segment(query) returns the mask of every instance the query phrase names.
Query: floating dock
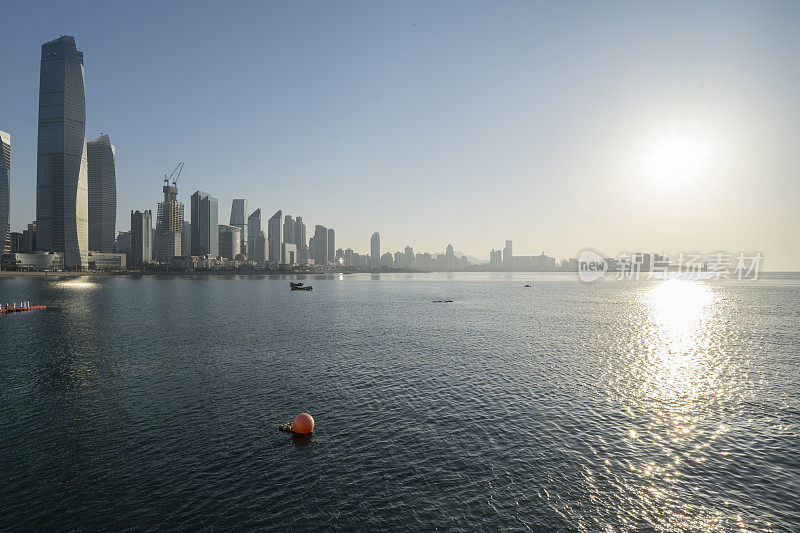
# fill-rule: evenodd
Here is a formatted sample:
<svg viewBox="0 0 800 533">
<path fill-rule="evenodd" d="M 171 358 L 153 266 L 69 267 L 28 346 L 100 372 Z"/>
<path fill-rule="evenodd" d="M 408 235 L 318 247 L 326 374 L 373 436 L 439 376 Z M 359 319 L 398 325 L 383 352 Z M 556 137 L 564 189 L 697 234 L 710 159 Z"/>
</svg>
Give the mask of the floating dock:
<svg viewBox="0 0 800 533">
<path fill-rule="evenodd" d="M 43 305 L 31 305 L 30 302 L 20 302 L 18 307 L 16 301 L 12 304 L 0 304 L 0 314 L 12 313 L 37 310 L 43 310 L 47 307 Z"/>
</svg>

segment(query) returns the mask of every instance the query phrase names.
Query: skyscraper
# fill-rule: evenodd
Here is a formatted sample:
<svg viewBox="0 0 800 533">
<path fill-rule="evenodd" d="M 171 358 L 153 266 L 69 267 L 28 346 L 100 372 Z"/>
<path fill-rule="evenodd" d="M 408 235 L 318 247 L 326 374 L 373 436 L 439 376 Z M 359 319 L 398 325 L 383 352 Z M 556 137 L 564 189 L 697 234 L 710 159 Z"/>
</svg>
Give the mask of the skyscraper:
<svg viewBox="0 0 800 533">
<path fill-rule="evenodd" d="M 414 251 L 412 246 L 406 246 L 404 252 L 404 264 L 406 269 L 416 269 L 415 260 L 415 256 Z"/>
<path fill-rule="evenodd" d="M 316 265 L 325 265 L 327 262 L 328 238 L 328 232 L 326 226 L 316 225 L 315 228 L 314 240 L 312 252 L 312 256 Z"/>
<path fill-rule="evenodd" d="M 327 251 L 327 259 L 328 263 L 333 264 L 336 262 L 335 253 L 335 233 L 333 228 L 328 228 Z"/>
<path fill-rule="evenodd" d="M 268 221 L 268 244 L 269 248 L 268 257 L 269 262 L 279 263 L 281 260 L 281 247 L 284 242 L 283 235 L 283 218 L 282 211 L 278 210 Z"/>
<path fill-rule="evenodd" d="M 266 259 L 266 252 L 260 241 L 262 240 L 263 234 L 261 220 L 261 209 L 259 208 L 249 215 L 247 222 L 248 240 L 247 248 L 248 252 L 248 258 L 257 262 L 264 262 Z M 256 249 L 256 244 L 258 244 L 258 249 Z"/>
<path fill-rule="evenodd" d="M 230 221 L 230 226 L 235 226 L 240 228 L 240 253 L 247 255 L 248 253 L 247 247 L 248 235 L 247 212 L 247 199 L 234 199 L 232 202 Z"/>
<path fill-rule="evenodd" d="M 372 234 L 370 242 L 370 248 L 371 266 L 374 268 L 380 268 L 380 236 L 378 232 Z"/>
<path fill-rule="evenodd" d="M 191 256 L 191 224 L 189 221 L 183 220 L 183 230 L 181 236 L 181 256 Z"/>
<path fill-rule="evenodd" d="M 301 216 L 295 218 L 294 226 L 295 224 L 294 235 L 294 241 L 297 246 L 297 259 L 300 264 L 304 265 L 308 263 L 308 244 L 306 238 L 306 227 Z"/>
<path fill-rule="evenodd" d="M 241 239 L 240 234 L 241 230 L 238 226 L 230 225 L 218 225 L 219 241 L 219 253 L 221 257 L 233 260 L 240 254 Z"/>
<path fill-rule="evenodd" d="M 82 268 L 88 267 L 88 193 L 87 154 L 85 138 L 85 100 L 83 54 L 76 49 L 74 38 L 70 36 L 63 36 L 42 45 L 40 75 L 38 132 L 37 191 L 36 216 L 38 228 L 38 247 L 43 250 L 64 252 L 64 266 Z"/>
<path fill-rule="evenodd" d="M 103 134 L 97 138 L 87 143 L 88 179 L 88 242 L 89 250 L 101 252 L 113 252 L 116 233 L 116 184 L 115 161 L 115 148 L 110 142 L 109 135 Z"/>
<path fill-rule="evenodd" d="M 199 256 L 208 255 L 212 257 L 218 257 L 219 253 L 218 242 L 218 200 L 207 193 L 198 190 L 191 197 L 191 237 L 192 241 L 191 252 L 192 256 Z"/>
<path fill-rule="evenodd" d="M 0 130 L 0 255 L 4 253 L 9 253 L 11 248 L 10 235 L 10 185 L 11 143 L 10 134 Z"/>
<path fill-rule="evenodd" d="M 136 266 L 144 264 L 152 260 L 152 213 L 149 209 L 143 212 L 137 211 L 131 211 L 131 223 L 130 242 L 131 240 L 130 264 Z"/>
<path fill-rule="evenodd" d="M 512 266 L 513 259 L 512 244 L 512 240 L 507 240 L 505 246 L 503 250 L 503 264 L 506 269 L 510 269 Z"/>
<path fill-rule="evenodd" d="M 284 222 L 284 243 L 296 244 L 294 233 L 294 228 L 295 226 L 294 221 L 291 215 L 285 215 Z"/>
<path fill-rule="evenodd" d="M 162 187 L 163 197 L 163 202 L 159 202 L 157 212 L 155 254 L 156 259 L 161 262 L 168 262 L 174 257 L 183 255 L 184 205 L 177 200 L 178 190 L 175 180 L 171 184 L 166 178 Z"/>
</svg>

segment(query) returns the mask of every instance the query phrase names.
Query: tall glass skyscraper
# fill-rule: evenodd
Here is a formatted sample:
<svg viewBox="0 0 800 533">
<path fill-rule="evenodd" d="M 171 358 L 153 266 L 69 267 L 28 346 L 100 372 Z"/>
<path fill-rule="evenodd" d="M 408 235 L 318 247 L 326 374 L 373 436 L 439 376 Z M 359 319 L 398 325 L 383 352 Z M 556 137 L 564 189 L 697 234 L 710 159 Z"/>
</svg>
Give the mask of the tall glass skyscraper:
<svg viewBox="0 0 800 533">
<path fill-rule="evenodd" d="M 85 100 L 83 54 L 76 49 L 74 38 L 70 36 L 63 36 L 42 45 L 40 73 L 36 212 L 38 249 L 64 252 L 64 266 L 84 268 L 88 265 L 88 194 L 87 155 L 85 133 Z"/>
<path fill-rule="evenodd" d="M 214 257 L 219 257 L 218 238 L 218 200 L 207 193 L 198 190 L 191 197 L 191 255 L 196 256 L 208 255 Z"/>
<path fill-rule="evenodd" d="M 380 236 L 378 232 L 372 233 L 370 244 L 370 250 L 371 264 L 372 268 L 380 268 Z"/>
<path fill-rule="evenodd" d="M 284 242 L 283 237 L 283 218 L 282 211 L 278 210 L 268 221 L 268 261 L 271 262 L 279 263 L 281 259 L 281 246 Z"/>
<path fill-rule="evenodd" d="M 137 266 L 142 265 L 151 261 L 153 257 L 152 226 L 152 214 L 151 210 L 141 211 L 131 211 L 131 225 L 130 240 L 131 244 L 130 263 Z"/>
<path fill-rule="evenodd" d="M 10 252 L 10 175 L 11 153 L 11 145 L 10 134 L 0 130 L 0 254 Z"/>
<path fill-rule="evenodd" d="M 294 233 L 294 241 L 297 246 L 297 250 L 298 262 L 304 265 L 308 263 L 308 246 L 306 240 L 306 227 L 301 216 L 295 218 L 294 226 L 295 224 Z"/>
<path fill-rule="evenodd" d="M 103 135 L 87 143 L 88 175 L 88 242 L 89 250 L 103 252 L 113 252 L 115 239 L 116 202 L 115 148 L 111 143 L 108 135 Z"/>
<path fill-rule="evenodd" d="M 230 220 L 230 225 L 235 226 L 240 228 L 240 252 L 246 255 L 248 254 L 247 247 L 248 235 L 247 212 L 247 199 L 234 199 L 232 202 L 232 206 Z"/>
<path fill-rule="evenodd" d="M 328 252 L 328 228 L 320 225 L 315 226 L 314 242 L 312 248 L 312 255 L 315 265 L 325 265 L 327 262 Z"/>
<path fill-rule="evenodd" d="M 333 264 L 336 262 L 335 251 L 335 232 L 333 228 L 328 228 L 327 247 L 327 261 L 329 264 Z"/>
</svg>

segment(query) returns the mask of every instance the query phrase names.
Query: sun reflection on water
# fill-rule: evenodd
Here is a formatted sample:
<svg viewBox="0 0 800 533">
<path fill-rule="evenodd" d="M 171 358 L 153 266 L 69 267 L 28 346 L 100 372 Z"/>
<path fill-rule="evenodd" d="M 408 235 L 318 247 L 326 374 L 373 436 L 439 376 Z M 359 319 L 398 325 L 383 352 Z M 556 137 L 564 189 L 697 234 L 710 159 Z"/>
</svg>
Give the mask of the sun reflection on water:
<svg viewBox="0 0 800 533">
<path fill-rule="evenodd" d="M 666 279 L 634 293 L 628 324 L 636 329 L 632 336 L 617 340 L 625 346 L 627 368 L 620 392 L 625 411 L 630 418 L 630 425 L 621 428 L 627 456 L 626 467 L 617 473 L 627 479 L 630 506 L 646 509 L 647 519 L 668 529 L 718 529 L 725 519 L 724 510 L 696 507 L 689 496 L 692 492 L 689 480 L 699 466 L 721 455 L 715 443 L 728 432 L 728 427 L 717 416 L 719 406 L 735 397 L 737 385 L 729 379 L 729 355 L 721 347 L 720 338 L 725 335 L 721 300 L 713 285 L 701 280 Z M 617 512 L 626 513 L 624 505 Z"/>
<path fill-rule="evenodd" d="M 98 282 L 94 281 L 88 276 L 82 276 L 66 280 L 60 280 L 53 284 L 55 287 L 62 288 L 80 290 L 86 290 L 95 288 L 99 286 Z"/>
</svg>

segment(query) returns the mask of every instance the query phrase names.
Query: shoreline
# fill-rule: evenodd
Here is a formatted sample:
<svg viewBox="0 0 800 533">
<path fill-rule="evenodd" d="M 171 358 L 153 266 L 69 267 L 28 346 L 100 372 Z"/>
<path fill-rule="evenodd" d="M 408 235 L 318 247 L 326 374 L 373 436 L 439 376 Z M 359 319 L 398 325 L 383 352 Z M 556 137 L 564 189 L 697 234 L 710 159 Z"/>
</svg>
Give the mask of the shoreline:
<svg viewBox="0 0 800 533">
<path fill-rule="evenodd" d="M 211 270 L 207 271 L 61 271 L 55 272 L 33 271 L 0 271 L 0 278 L 29 277 L 70 277 L 93 276 L 105 277 L 124 276 L 132 277 L 153 276 L 172 276 L 176 277 L 193 276 L 273 276 L 277 277 L 298 276 L 319 276 L 365 274 L 465 274 L 486 273 L 509 274 L 578 274 L 574 272 L 533 271 L 458 271 L 441 272 L 417 271 L 388 271 L 384 272 L 366 271 L 299 272 L 295 271 L 260 271 Z M 759 275 L 799 275 L 800 271 L 762 271 Z"/>
</svg>

